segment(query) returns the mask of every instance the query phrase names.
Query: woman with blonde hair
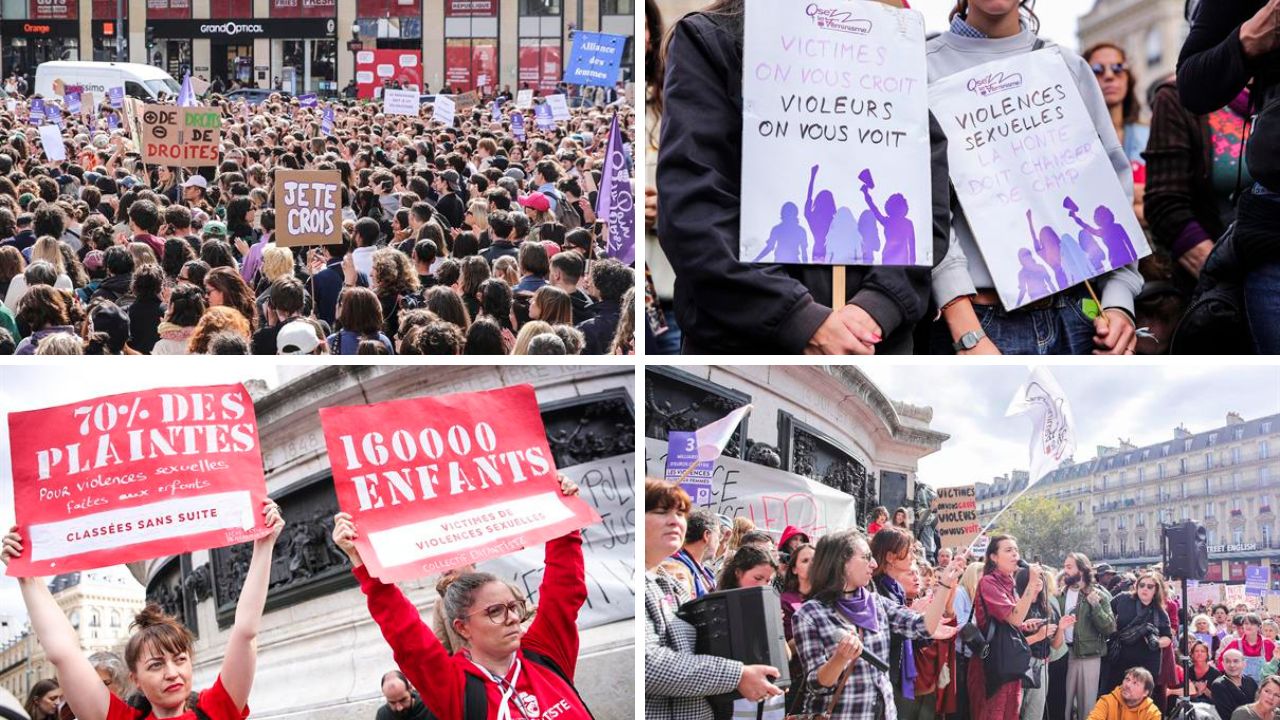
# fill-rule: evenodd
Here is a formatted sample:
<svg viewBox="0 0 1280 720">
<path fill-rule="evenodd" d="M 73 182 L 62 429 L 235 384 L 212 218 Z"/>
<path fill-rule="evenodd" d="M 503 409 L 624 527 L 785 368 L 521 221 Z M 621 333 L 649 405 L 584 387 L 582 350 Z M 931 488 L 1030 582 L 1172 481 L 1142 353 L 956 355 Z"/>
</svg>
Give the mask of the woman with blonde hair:
<svg viewBox="0 0 1280 720">
<path fill-rule="evenodd" d="M 195 355 L 208 353 L 209 343 L 213 336 L 222 331 L 232 331 L 244 337 L 247 343 L 251 340 L 251 329 L 248 319 L 237 309 L 223 305 L 216 305 L 208 308 L 202 316 L 188 343 L 188 354 Z"/>
<path fill-rule="evenodd" d="M 491 277 L 501 279 L 507 282 L 508 285 L 513 288 L 519 283 L 519 277 L 517 261 L 515 257 L 507 256 L 502 256 L 495 260 L 492 267 Z"/>
<path fill-rule="evenodd" d="M 488 204 L 487 200 L 481 199 L 477 199 L 471 201 L 467 209 L 466 216 L 469 220 L 470 225 L 473 233 L 478 237 L 489 231 L 488 214 Z"/>
<path fill-rule="evenodd" d="M 634 287 L 627 290 L 622 299 L 622 310 L 615 334 L 611 344 L 610 355 L 633 355 L 635 351 L 635 338 Z"/>
<path fill-rule="evenodd" d="M 528 355 L 529 344 L 533 337 L 541 334 L 554 332 L 552 327 L 549 323 L 538 320 L 534 320 L 525 324 L 520 330 L 517 336 L 514 348 L 512 352 L 513 355 Z"/>
<path fill-rule="evenodd" d="M 145 243 L 139 242 L 129 242 L 127 248 L 134 260 L 134 264 L 135 268 L 149 264 L 154 264 L 158 265 L 158 261 L 151 247 Z"/>
<path fill-rule="evenodd" d="M 733 519 L 732 531 L 725 549 L 722 556 L 727 558 L 733 554 L 742 543 L 743 537 L 750 532 L 756 530 L 756 526 L 752 520 L 743 516 L 738 516 Z"/>
<path fill-rule="evenodd" d="M 33 244 L 30 261 L 21 263 L 19 272 L 12 277 L 7 291 L 4 296 L 4 305 L 16 312 L 19 302 L 31 286 L 25 275 L 26 268 L 37 262 L 43 261 L 49 263 L 56 272 L 56 281 L 52 284 L 56 289 L 67 290 L 74 290 L 74 285 L 65 270 L 64 260 L 57 246 L 57 240 L 49 236 L 42 236 Z M 5 264 L 11 267 L 15 263 L 11 261 Z M 19 253 L 17 258 L 21 261 L 23 256 Z"/>
</svg>

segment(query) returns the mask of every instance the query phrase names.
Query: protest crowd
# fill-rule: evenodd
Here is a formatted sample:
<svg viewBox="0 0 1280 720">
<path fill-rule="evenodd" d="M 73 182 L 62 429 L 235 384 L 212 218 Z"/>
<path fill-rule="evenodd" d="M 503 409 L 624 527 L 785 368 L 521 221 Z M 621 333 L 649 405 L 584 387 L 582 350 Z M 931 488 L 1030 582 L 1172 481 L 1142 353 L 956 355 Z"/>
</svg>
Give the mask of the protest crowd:
<svg viewBox="0 0 1280 720">
<path fill-rule="evenodd" d="M 119 97 L 18 97 L 0 111 L 0 354 L 373 354 L 459 355 L 626 354 L 633 352 L 633 271 L 629 257 L 608 249 L 610 219 L 596 216 L 611 138 L 621 148 L 611 156 L 627 165 L 635 115 L 623 97 L 606 106 L 583 103 L 553 119 L 542 97 L 521 110 L 509 89 L 455 96 L 456 121 L 436 117 L 442 102 L 412 106 L 403 114 L 388 113 L 382 101 L 319 102 L 276 93 L 257 106 L 218 95 L 179 97 L 181 108 L 211 110 L 220 129 L 211 146 L 160 144 L 188 167 L 147 160 L 144 146 L 156 132 L 152 116 Z M 331 229 L 308 202 L 305 184 L 297 193 L 278 193 L 277 174 L 298 171 L 337 172 L 337 186 L 324 201 L 339 214 L 340 226 Z M 276 242 L 286 230 L 331 233 L 325 244 Z M 190 168 L 193 153 L 206 161 Z"/>
<path fill-rule="evenodd" d="M 939 547 L 910 523 L 908 510 L 872 509 L 865 528 L 837 529 L 816 538 L 796 528 L 758 528 L 745 517 L 731 518 L 694 505 L 680 486 L 650 478 L 645 483 L 646 720 L 743 718 L 798 719 L 957 718 L 1019 720 L 1149 720 L 1170 717 L 1270 720 L 1280 707 L 1280 627 L 1267 611 L 1241 603 L 1181 607 L 1176 582 L 1165 578 L 1158 566 L 1118 571 L 1071 551 L 1057 568 L 1023 561 L 1015 537 L 995 533 L 972 551 Z M 695 628 L 675 614 L 681 605 L 717 590 L 772 585 L 781 595 L 781 621 L 786 635 L 790 686 L 774 686 L 779 669 L 695 652 Z M 1178 708 L 1186 679 L 1190 709 Z"/>
<path fill-rule="evenodd" d="M 776 37 L 753 33 L 750 12 L 765 12 L 765 4 L 717 0 L 667 26 L 656 0 L 646 0 L 648 185 L 646 189 L 646 329 L 648 346 L 661 353 L 976 354 L 1280 353 L 1280 136 L 1271 117 L 1280 114 L 1280 36 L 1276 32 L 1280 7 L 1267 0 L 1187 3 L 1189 30 L 1174 77 L 1156 79 L 1145 99 L 1119 41 L 1098 44 L 1077 54 L 1041 36 L 1034 0 L 955 0 L 948 30 L 928 37 L 923 46 L 927 87 L 916 135 L 929 137 L 928 157 L 910 180 L 933 204 L 905 223 L 905 195 L 894 195 L 881 209 L 873 175 L 859 163 L 837 184 L 824 163 L 831 152 L 848 152 L 848 162 L 864 163 L 852 131 L 874 126 L 876 102 L 907 105 L 902 93 L 866 92 L 879 67 L 861 56 L 845 69 L 864 83 L 852 89 L 833 75 L 792 97 L 796 73 L 840 65 L 789 51 L 786 38 L 824 38 L 822 27 L 797 14 L 778 49 Z M 1111 186 L 1111 200 L 1083 207 L 1075 201 L 1091 190 L 1076 186 L 1066 198 L 1049 190 L 1072 176 L 1055 168 L 1083 166 L 1081 146 L 1043 154 L 1035 170 L 1020 164 L 1031 145 L 1072 133 L 1090 146 L 1096 188 Z M 744 119 L 743 99 L 759 86 L 759 98 L 783 102 L 778 121 L 847 129 L 850 139 L 755 137 L 763 101 Z M 1046 97 L 996 95 L 1043 71 L 1063 78 L 1052 88 L 1079 110 L 1041 113 Z M 1022 135 L 977 159 L 991 129 Z M 953 121 L 963 127 L 993 116 L 1004 125 L 961 138 Z M 890 253 L 895 237 L 909 238 L 924 262 Z M 768 216 L 741 200 L 748 195 L 777 200 Z M 771 87 L 759 69 L 776 67 L 794 79 Z M 983 164 L 1009 169 L 1010 175 L 972 180 Z M 782 173 L 794 153 L 803 155 L 803 175 Z M 974 102 L 980 114 L 964 116 L 957 108 Z M 982 85 L 993 77 L 1010 79 L 1005 87 Z M 956 79 L 969 79 L 969 95 Z"/>
</svg>

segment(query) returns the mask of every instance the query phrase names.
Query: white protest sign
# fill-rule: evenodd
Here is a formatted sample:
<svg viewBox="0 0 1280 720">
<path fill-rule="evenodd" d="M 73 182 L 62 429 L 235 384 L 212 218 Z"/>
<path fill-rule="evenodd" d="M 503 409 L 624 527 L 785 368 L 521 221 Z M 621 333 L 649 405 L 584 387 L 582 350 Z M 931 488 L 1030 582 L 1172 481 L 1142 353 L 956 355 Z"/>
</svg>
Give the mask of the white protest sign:
<svg viewBox="0 0 1280 720">
<path fill-rule="evenodd" d="M 578 627 L 584 629 L 617 621 L 630 621 L 634 616 L 635 528 L 634 452 L 559 469 L 561 473 L 579 485 L 581 495 L 600 515 L 602 522 L 582 529 L 588 598 L 578 617 Z M 481 564 L 479 568 L 517 584 L 536 602 L 536 592 L 542 579 L 544 546 L 536 546 Z"/>
<path fill-rule="evenodd" d="M 433 120 L 438 121 L 449 127 L 454 125 L 455 117 L 455 102 L 453 98 L 441 95 L 435 98 L 433 109 Z"/>
<path fill-rule="evenodd" d="M 1014 309 L 1151 254 L 1145 236 L 1069 70 L 1057 48 L 1046 49 L 984 64 L 938 80 L 930 86 L 931 107 L 947 135 L 950 176 L 982 256 L 968 262 L 985 261 L 1005 308 Z"/>
<path fill-rule="evenodd" d="M 788 525 L 796 527 L 814 538 L 837 530 L 856 527 L 856 503 L 851 496 L 801 476 L 722 455 L 717 460 L 712 476 L 712 503 L 706 506 L 715 513 L 733 517 L 742 516 L 751 519 L 757 527 L 778 534 Z M 646 439 L 646 470 L 648 476 L 661 478 L 664 474 L 667 446 L 664 440 Z"/>
<path fill-rule="evenodd" d="M 418 115 L 420 104 L 420 98 L 419 93 L 413 90 L 385 89 L 383 95 L 383 109 L 385 114 L 394 115 L 407 115 L 414 116 Z"/>
<path fill-rule="evenodd" d="M 517 92 L 516 107 L 523 109 L 531 108 L 533 104 L 533 97 L 534 91 L 531 89 L 522 89 Z"/>
<path fill-rule="evenodd" d="M 67 160 L 66 149 L 60 128 L 55 125 L 43 125 L 38 128 L 42 146 L 46 156 L 50 162 L 59 162 Z"/>
<path fill-rule="evenodd" d="M 750 0 L 746 2 L 743 89 L 743 148 L 739 260 L 746 262 L 859 265 L 932 265 L 932 207 L 927 74 L 923 17 L 918 12 L 860 0 L 825 0 L 816 4 Z"/>
<path fill-rule="evenodd" d="M 556 121 L 567 121 L 571 118 L 566 95 L 562 94 L 556 94 L 552 95 L 548 95 L 545 99 L 552 112 L 552 118 Z"/>
</svg>

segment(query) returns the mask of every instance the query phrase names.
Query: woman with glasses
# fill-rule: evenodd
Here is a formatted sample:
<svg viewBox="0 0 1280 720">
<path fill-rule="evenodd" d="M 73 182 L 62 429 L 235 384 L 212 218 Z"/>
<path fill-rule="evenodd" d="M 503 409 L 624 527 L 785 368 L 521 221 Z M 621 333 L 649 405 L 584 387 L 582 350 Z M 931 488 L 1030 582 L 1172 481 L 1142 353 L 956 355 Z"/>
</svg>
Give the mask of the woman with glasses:
<svg viewBox="0 0 1280 720">
<path fill-rule="evenodd" d="M 349 514 L 337 514 L 332 539 L 352 561 L 354 573 L 368 599 L 368 609 L 391 647 L 398 667 L 420 691 L 429 710 L 439 720 L 461 720 L 472 717 L 475 682 L 484 690 L 485 717 L 494 720 L 552 716 L 566 720 L 588 720 L 591 716 L 570 680 L 575 675 L 579 644 L 577 614 L 587 597 L 581 533 L 576 530 L 546 544 L 544 579 L 539 587 L 540 609 L 526 633 L 521 625 L 532 616 L 526 602 L 509 584 L 489 573 L 460 573 L 448 584 L 442 598 L 446 620 L 463 644 L 459 651 L 451 655 L 412 603 L 394 584 L 384 583 L 369 575 L 355 543 L 359 530 Z M 559 488 L 564 495 L 577 495 L 577 485 L 561 475 Z"/>
<path fill-rule="evenodd" d="M 1117 629 L 1109 642 L 1119 644 L 1119 655 L 1109 660 L 1106 677 L 1101 689 L 1103 695 L 1122 684 L 1127 669 L 1142 666 L 1155 678 L 1160 676 L 1163 649 L 1172 644 L 1172 629 L 1167 612 L 1162 578 L 1154 571 L 1144 570 L 1138 574 L 1133 591 L 1118 594 L 1111 600 Z M 1162 698 L 1153 698 L 1159 705 Z"/>
<path fill-rule="evenodd" d="M 1150 133 L 1149 127 L 1140 122 L 1141 106 L 1136 90 L 1137 80 L 1127 61 L 1127 57 L 1123 49 L 1113 43 L 1102 42 L 1088 49 L 1083 55 L 1097 81 L 1111 117 L 1112 124 L 1126 156 L 1132 165 L 1134 173 L 1134 206 L 1139 218 L 1143 218 L 1143 192 L 1146 180 L 1146 161 L 1143 157 Z"/>
</svg>

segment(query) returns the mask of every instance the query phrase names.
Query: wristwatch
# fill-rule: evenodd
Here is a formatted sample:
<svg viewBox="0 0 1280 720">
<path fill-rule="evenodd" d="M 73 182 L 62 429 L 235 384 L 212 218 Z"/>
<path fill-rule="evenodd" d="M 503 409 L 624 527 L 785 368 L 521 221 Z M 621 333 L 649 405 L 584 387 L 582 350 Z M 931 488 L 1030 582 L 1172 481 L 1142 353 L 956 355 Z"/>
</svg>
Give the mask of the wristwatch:
<svg viewBox="0 0 1280 720">
<path fill-rule="evenodd" d="M 983 330 L 977 329 L 963 334 L 953 345 L 954 350 L 958 352 L 971 350 L 975 348 L 986 335 Z"/>
</svg>

